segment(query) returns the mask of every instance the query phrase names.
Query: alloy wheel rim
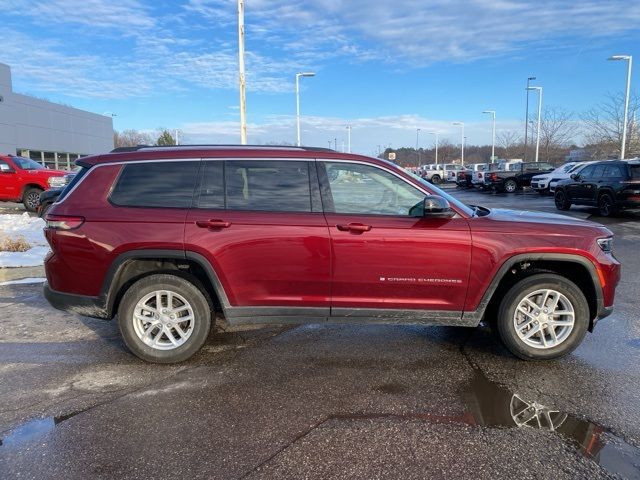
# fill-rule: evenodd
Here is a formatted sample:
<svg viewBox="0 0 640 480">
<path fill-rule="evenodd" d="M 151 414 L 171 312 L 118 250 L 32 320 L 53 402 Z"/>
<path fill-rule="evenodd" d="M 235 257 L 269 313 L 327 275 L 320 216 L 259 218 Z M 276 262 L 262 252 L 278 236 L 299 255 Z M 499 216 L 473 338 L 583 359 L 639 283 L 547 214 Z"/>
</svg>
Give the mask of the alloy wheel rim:
<svg viewBox="0 0 640 480">
<path fill-rule="evenodd" d="M 508 182 L 506 186 L 506 188 L 507 192 L 511 193 L 511 192 L 515 191 L 515 185 L 513 183 L 509 182 Z"/>
<path fill-rule="evenodd" d="M 27 203 L 30 208 L 34 208 L 34 210 L 37 206 L 39 195 L 35 193 L 29 193 L 27 197 Z"/>
<path fill-rule="evenodd" d="M 601 212 L 606 215 L 610 214 L 610 209 L 611 203 L 606 196 L 603 196 L 600 201 L 601 205 L 600 206 Z"/>
<path fill-rule="evenodd" d="M 556 206 L 562 207 L 564 204 L 564 194 L 560 192 L 556 195 Z"/>
<path fill-rule="evenodd" d="M 537 349 L 551 349 L 563 343 L 569 336 L 573 330 L 575 323 L 575 311 L 573 305 L 565 295 L 553 289 L 539 289 L 523 297 L 518 304 L 513 316 L 513 325 L 519 338 L 524 344 Z"/>
<path fill-rule="evenodd" d="M 195 323 L 195 317 L 193 308 L 185 298 L 177 293 L 169 290 L 157 290 L 146 295 L 137 302 L 131 319 L 136 335 L 145 345 L 158 350 L 173 350 L 185 344 L 193 332 Z"/>
</svg>

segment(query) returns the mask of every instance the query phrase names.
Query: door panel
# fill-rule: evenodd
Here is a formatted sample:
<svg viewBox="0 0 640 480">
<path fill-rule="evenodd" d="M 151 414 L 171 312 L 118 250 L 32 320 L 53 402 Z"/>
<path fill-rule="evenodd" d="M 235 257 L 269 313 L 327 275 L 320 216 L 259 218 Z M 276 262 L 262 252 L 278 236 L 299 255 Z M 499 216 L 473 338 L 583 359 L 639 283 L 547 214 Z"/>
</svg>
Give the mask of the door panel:
<svg viewBox="0 0 640 480">
<path fill-rule="evenodd" d="M 415 218 L 409 215 L 416 202 L 421 202 L 425 194 L 389 171 L 369 165 L 351 163 L 319 162 L 319 173 L 327 219 L 332 245 L 332 308 L 397 309 L 415 309 L 449 311 L 462 311 L 467 291 L 471 254 L 471 239 L 468 223 L 464 218 L 442 219 Z"/>
<path fill-rule="evenodd" d="M 311 182 L 316 181 L 315 168 L 311 169 L 313 175 L 309 176 L 309 162 L 295 161 L 257 161 L 232 160 L 228 161 L 204 161 L 205 169 L 200 187 L 201 197 L 188 214 L 185 231 L 185 248 L 205 256 L 216 271 L 232 307 L 273 306 L 321 307 L 330 308 L 330 243 L 327 225 L 323 213 L 314 211 L 313 199 L 309 198 Z M 270 206 L 307 211 L 267 211 Z M 224 201 L 215 198 L 224 190 Z M 221 177 L 224 164 L 224 183 Z"/>
</svg>

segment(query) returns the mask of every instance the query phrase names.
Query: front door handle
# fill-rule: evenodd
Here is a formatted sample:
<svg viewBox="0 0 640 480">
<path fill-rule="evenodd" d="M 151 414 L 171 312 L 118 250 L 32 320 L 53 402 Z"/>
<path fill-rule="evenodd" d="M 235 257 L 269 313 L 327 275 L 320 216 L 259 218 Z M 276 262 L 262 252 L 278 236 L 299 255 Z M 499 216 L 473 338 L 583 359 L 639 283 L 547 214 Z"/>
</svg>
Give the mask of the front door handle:
<svg viewBox="0 0 640 480">
<path fill-rule="evenodd" d="M 228 228 L 231 224 L 231 222 L 221 220 L 217 219 L 210 219 L 212 220 L 197 221 L 195 222 L 198 227 L 203 228 L 217 229 L 224 228 Z"/>
<path fill-rule="evenodd" d="M 337 229 L 341 231 L 348 231 L 356 233 L 361 233 L 366 232 L 371 230 L 372 226 L 359 223 L 350 223 L 346 225 L 341 224 L 336 225 Z"/>
</svg>

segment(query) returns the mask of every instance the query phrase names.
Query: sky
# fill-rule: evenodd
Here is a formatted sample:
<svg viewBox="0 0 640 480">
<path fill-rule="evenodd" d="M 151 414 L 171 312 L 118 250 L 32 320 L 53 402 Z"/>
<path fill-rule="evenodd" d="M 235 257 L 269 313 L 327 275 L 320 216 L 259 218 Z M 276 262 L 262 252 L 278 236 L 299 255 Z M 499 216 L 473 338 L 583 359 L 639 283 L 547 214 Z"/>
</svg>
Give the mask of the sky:
<svg viewBox="0 0 640 480">
<path fill-rule="evenodd" d="M 626 62 L 606 62 L 611 54 L 631 54 L 640 61 L 640 1 L 620 0 L 547 1 L 493 0 L 245 0 L 248 143 L 295 143 L 295 73 L 312 70 L 317 76 L 301 79 L 302 144 L 342 149 L 347 140 L 347 125 L 351 126 L 353 151 L 370 155 L 386 147 L 432 147 L 435 132 L 454 143 L 460 143 L 461 131 L 454 121 L 464 122 L 467 144 L 491 144 L 491 122 L 484 110 L 496 110 L 496 131 L 524 129 L 526 77 L 537 76 L 533 84 L 543 86 L 543 106 L 568 110 L 578 119 L 581 113 L 603 101 L 607 94 L 623 91 L 626 79 Z M 12 67 L 14 90 L 101 114 L 114 114 L 114 129 L 151 130 L 161 127 L 182 130 L 182 141 L 190 143 L 239 143 L 239 111 L 236 0 L 0 0 L 0 61 Z M 530 108 L 534 120 L 538 97 L 532 92 Z"/>
</svg>

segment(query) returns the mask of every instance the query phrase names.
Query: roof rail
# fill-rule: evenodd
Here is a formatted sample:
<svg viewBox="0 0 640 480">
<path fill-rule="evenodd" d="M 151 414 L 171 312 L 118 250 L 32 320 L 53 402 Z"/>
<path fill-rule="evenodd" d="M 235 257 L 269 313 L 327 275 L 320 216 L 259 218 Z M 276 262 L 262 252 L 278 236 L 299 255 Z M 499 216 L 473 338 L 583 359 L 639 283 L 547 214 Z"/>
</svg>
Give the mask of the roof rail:
<svg viewBox="0 0 640 480">
<path fill-rule="evenodd" d="M 164 145 L 160 146 L 156 145 L 140 145 L 128 147 L 118 147 L 113 149 L 110 153 L 114 153 L 129 152 L 143 150 L 178 149 L 205 149 L 209 148 L 214 149 L 227 149 L 231 148 L 236 149 L 278 149 L 297 150 L 323 152 L 335 152 L 335 150 L 327 148 L 321 147 L 293 146 L 289 145 L 251 145 L 229 144 L 187 144 L 183 145 Z"/>
</svg>

